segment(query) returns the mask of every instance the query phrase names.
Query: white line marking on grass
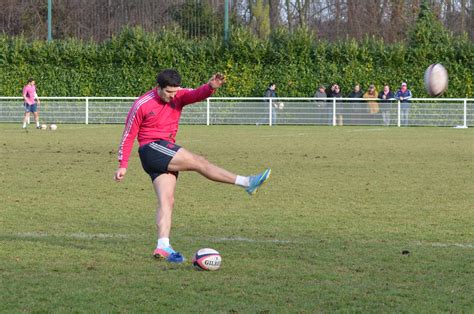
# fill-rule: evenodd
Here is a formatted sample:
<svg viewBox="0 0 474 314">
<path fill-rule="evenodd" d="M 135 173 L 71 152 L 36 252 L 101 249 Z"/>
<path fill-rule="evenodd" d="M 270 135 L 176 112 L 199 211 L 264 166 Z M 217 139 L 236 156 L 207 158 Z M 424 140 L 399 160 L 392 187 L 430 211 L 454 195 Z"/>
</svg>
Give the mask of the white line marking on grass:
<svg viewBox="0 0 474 314">
<path fill-rule="evenodd" d="M 78 233 L 71 233 L 73 234 L 68 234 L 66 235 L 67 237 L 83 239 L 102 238 L 129 238 L 129 235 L 123 234 L 106 234 L 100 233 L 96 234 Z"/>
<path fill-rule="evenodd" d="M 27 232 L 23 233 L 19 233 L 15 234 L 15 236 L 27 238 L 34 238 L 57 237 L 67 238 L 82 239 L 92 239 L 99 238 L 103 239 L 110 238 L 128 238 L 131 236 L 124 234 L 105 234 L 103 233 L 91 234 L 80 232 L 81 233 L 58 234 L 51 234 L 39 232 Z"/>
<path fill-rule="evenodd" d="M 265 138 L 282 137 L 290 137 L 301 136 L 305 136 L 308 134 L 304 133 L 297 133 L 299 134 L 294 135 L 296 134 L 284 134 L 276 135 L 278 134 L 272 135 L 262 135 L 258 137 Z"/>
<path fill-rule="evenodd" d="M 431 242 L 423 242 L 419 241 L 415 244 L 420 245 L 428 245 L 434 247 L 455 247 L 472 249 L 474 248 L 474 244 L 472 243 L 449 243 Z"/>
<path fill-rule="evenodd" d="M 69 129 L 69 130 L 86 129 L 99 129 L 104 127 L 106 125 L 104 124 L 98 124 L 100 125 L 96 125 L 76 126 L 75 125 L 72 127 L 67 129 Z M 106 126 L 111 126 L 110 124 Z M 59 124 L 58 126 L 60 126 Z M 121 124 L 120 126 L 122 126 Z"/>
<path fill-rule="evenodd" d="M 379 131 L 385 131 L 389 129 L 387 128 L 369 128 L 367 129 L 361 129 L 349 130 L 346 132 L 362 132 Z"/>
<path fill-rule="evenodd" d="M 211 238 L 211 240 L 220 241 L 229 241 L 240 242 L 259 243 L 294 243 L 293 241 L 285 240 L 274 239 L 268 240 L 259 240 L 241 237 L 222 237 L 218 238 Z"/>
</svg>

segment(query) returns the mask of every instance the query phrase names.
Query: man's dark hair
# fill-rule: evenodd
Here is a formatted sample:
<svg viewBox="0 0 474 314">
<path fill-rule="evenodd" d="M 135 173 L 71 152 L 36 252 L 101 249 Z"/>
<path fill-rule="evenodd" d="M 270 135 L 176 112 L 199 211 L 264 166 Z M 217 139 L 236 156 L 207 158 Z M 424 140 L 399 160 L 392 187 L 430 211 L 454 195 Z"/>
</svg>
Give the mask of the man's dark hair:
<svg viewBox="0 0 474 314">
<path fill-rule="evenodd" d="M 180 87 L 181 85 L 181 77 L 179 73 L 175 70 L 171 69 L 166 69 L 159 73 L 157 77 L 157 84 L 162 88 L 164 88 L 168 86 L 176 87 Z"/>
<path fill-rule="evenodd" d="M 271 87 L 276 84 L 272 82 L 270 82 L 268 86 L 269 89 Z"/>
<path fill-rule="evenodd" d="M 30 83 L 35 80 L 31 77 L 29 79 L 28 77 L 27 83 Z"/>
</svg>

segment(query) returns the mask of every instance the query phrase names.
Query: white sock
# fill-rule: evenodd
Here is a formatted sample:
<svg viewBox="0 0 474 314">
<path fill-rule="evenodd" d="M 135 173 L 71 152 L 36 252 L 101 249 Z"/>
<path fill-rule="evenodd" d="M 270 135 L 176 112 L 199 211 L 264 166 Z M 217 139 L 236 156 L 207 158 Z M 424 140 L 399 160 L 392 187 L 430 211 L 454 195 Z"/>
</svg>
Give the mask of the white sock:
<svg viewBox="0 0 474 314">
<path fill-rule="evenodd" d="M 23 123 L 23 128 L 26 128 L 26 122 Z"/>
<path fill-rule="evenodd" d="M 235 185 L 238 185 L 244 187 L 248 187 L 249 185 L 249 177 L 246 177 L 237 175 L 235 183 Z"/>
<path fill-rule="evenodd" d="M 169 238 L 159 238 L 158 240 L 157 247 L 158 249 L 162 249 L 171 245 L 170 244 Z"/>
<path fill-rule="evenodd" d="M 41 126 L 40 125 L 39 121 L 37 121 L 36 124 L 37 127 Z"/>
</svg>

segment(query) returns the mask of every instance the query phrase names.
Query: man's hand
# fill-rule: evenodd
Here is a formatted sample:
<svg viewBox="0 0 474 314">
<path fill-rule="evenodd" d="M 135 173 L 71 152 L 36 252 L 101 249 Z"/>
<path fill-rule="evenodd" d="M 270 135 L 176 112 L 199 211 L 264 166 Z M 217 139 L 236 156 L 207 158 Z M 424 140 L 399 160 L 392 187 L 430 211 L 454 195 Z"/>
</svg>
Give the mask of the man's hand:
<svg viewBox="0 0 474 314">
<path fill-rule="evenodd" d="M 225 78 L 223 74 L 221 73 L 215 73 L 208 82 L 211 87 L 211 88 L 216 89 L 221 87 L 225 82 Z"/>
<path fill-rule="evenodd" d="M 115 180 L 118 182 L 120 182 L 124 179 L 125 173 L 126 175 L 127 169 L 125 168 L 117 168 L 119 169 L 115 172 L 114 179 Z"/>
</svg>

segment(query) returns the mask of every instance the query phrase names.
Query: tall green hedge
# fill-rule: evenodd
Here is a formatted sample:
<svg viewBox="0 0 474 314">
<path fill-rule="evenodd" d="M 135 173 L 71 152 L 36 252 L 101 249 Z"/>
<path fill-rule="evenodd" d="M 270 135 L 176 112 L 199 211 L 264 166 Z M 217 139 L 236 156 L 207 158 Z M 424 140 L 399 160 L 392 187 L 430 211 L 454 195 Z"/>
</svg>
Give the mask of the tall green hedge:
<svg viewBox="0 0 474 314">
<path fill-rule="evenodd" d="M 30 42 L 21 37 L 0 36 L 0 96 L 18 96 L 28 77 L 36 78 L 39 94 L 43 96 L 138 96 L 154 86 L 157 72 L 165 68 L 175 68 L 183 75 L 183 86 L 195 87 L 206 81 L 213 72 L 221 71 L 227 75 L 228 83 L 218 92 L 217 96 L 262 96 L 269 81 L 277 84 L 279 96 L 311 97 L 319 84 L 339 83 L 345 96 L 349 93 L 355 83 L 360 83 L 364 89 L 371 83 L 375 83 L 380 91 L 382 83 L 388 83 L 395 89 L 405 80 L 416 97 L 427 97 L 423 84 L 423 72 L 429 64 L 440 62 L 449 70 L 450 82 L 446 97 L 474 97 L 474 44 L 465 37 L 454 37 L 448 34 L 436 37 L 439 31 L 430 33 L 430 26 L 423 25 L 420 18 L 419 29 L 415 29 L 410 42 L 387 45 L 380 40 L 368 38 L 361 43 L 351 40 L 332 43 L 315 40 L 308 31 L 302 30 L 290 34 L 276 29 L 268 40 L 260 40 L 242 29 L 233 30 L 231 41 L 226 45 L 217 39 L 191 40 L 180 34 L 165 31 L 158 33 L 146 33 L 139 28 L 127 28 L 111 40 L 100 43 L 71 40 L 46 42 L 42 41 Z"/>
</svg>

